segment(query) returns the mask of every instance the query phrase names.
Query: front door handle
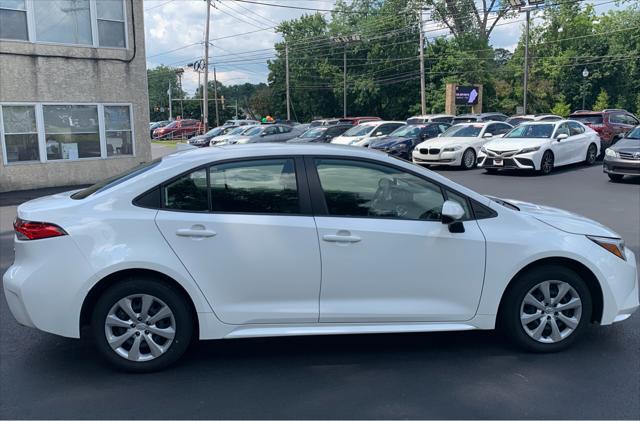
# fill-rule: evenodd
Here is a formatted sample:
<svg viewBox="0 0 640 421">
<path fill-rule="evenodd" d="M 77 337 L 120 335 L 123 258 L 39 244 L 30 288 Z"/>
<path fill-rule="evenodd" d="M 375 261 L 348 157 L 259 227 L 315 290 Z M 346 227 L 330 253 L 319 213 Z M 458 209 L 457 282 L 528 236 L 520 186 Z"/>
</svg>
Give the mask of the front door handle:
<svg viewBox="0 0 640 421">
<path fill-rule="evenodd" d="M 323 236 L 323 240 L 327 242 L 344 243 L 356 243 L 361 241 L 361 238 L 357 236 L 347 235 L 332 235 L 328 234 Z"/>
<path fill-rule="evenodd" d="M 183 237 L 202 238 L 214 237 L 217 233 L 214 231 L 205 229 L 205 227 L 201 225 L 195 225 L 190 228 L 180 229 L 176 230 L 176 235 Z"/>
</svg>

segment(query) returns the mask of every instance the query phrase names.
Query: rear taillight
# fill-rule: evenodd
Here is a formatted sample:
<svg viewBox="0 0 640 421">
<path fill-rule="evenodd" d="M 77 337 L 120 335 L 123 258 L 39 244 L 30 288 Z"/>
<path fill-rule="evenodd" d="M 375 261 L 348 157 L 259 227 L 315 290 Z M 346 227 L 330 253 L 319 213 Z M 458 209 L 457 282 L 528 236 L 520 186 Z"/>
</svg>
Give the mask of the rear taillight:
<svg viewBox="0 0 640 421">
<path fill-rule="evenodd" d="M 52 223 L 42 222 L 26 221 L 19 218 L 16 218 L 13 225 L 16 235 L 19 240 L 32 240 L 49 238 L 67 235 L 66 231 L 60 227 Z"/>
</svg>

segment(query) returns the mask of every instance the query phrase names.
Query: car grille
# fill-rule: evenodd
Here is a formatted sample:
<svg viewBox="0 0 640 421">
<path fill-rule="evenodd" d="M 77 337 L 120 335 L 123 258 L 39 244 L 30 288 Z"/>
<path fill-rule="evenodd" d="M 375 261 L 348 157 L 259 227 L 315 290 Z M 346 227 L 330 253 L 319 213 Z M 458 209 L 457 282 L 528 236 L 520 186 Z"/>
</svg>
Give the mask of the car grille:
<svg viewBox="0 0 640 421">
<path fill-rule="evenodd" d="M 636 152 L 624 152 L 620 151 L 619 154 L 619 155 L 621 159 L 634 160 L 640 160 L 640 153 Z"/>
<path fill-rule="evenodd" d="M 440 149 L 438 148 L 422 148 L 418 150 L 420 151 L 419 152 L 424 155 L 430 155 L 428 154 L 435 155 L 436 155 L 440 153 Z"/>
<path fill-rule="evenodd" d="M 486 149 L 488 157 L 511 157 L 515 155 L 520 151 L 518 150 L 498 151 L 493 150 L 489 149 Z"/>
</svg>

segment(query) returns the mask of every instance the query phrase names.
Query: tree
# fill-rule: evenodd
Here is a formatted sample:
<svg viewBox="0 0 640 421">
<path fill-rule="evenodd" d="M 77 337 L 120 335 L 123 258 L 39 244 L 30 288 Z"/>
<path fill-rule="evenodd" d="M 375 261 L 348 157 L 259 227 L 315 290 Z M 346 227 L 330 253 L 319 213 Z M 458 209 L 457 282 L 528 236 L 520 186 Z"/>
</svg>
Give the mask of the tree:
<svg viewBox="0 0 640 421">
<path fill-rule="evenodd" d="M 185 93 L 178 87 L 178 78 L 176 73 L 176 69 L 162 65 L 155 68 L 147 70 L 148 90 L 149 97 L 150 119 L 152 121 L 167 120 L 169 117 L 169 94 L 168 96 L 169 85 L 171 88 L 172 98 L 176 99 L 180 98 L 184 98 Z"/>
<path fill-rule="evenodd" d="M 565 96 L 559 93 L 557 101 L 550 111 L 551 113 L 559 116 L 566 117 L 571 113 L 571 109 L 570 105 L 566 101 Z"/>
<path fill-rule="evenodd" d="M 607 90 L 601 89 L 599 93 L 595 103 L 593 107 L 593 110 L 597 111 L 601 111 L 607 108 L 609 108 L 609 96 L 606 91 Z"/>
</svg>

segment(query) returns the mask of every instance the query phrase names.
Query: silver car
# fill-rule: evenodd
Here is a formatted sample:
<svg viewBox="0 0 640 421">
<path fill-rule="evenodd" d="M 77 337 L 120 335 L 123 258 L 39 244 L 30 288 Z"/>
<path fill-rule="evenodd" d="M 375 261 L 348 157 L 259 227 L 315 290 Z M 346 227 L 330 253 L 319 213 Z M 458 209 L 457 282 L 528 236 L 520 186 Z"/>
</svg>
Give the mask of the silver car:
<svg viewBox="0 0 640 421">
<path fill-rule="evenodd" d="M 241 144 L 267 142 L 285 142 L 288 140 L 298 136 L 305 130 L 306 125 L 300 125 L 292 126 L 281 124 L 271 124 L 265 125 L 257 126 L 246 132 L 241 136 L 235 138 L 228 141 L 229 144 Z"/>
</svg>

